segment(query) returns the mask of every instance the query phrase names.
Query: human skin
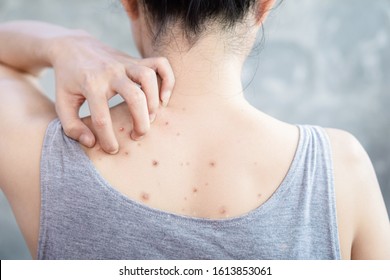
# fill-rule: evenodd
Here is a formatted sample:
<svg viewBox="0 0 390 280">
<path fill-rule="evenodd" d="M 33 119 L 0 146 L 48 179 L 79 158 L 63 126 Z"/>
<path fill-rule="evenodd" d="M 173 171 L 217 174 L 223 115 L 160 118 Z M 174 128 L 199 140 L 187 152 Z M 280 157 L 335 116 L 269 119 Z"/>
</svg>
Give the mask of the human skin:
<svg viewBox="0 0 390 280">
<path fill-rule="evenodd" d="M 121 152 L 115 155 L 106 155 L 97 144 L 93 149 L 83 148 L 103 177 L 123 194 L 146 205 L 176 214 L 207 218 L 221 219 L 240 216 L 258 207 L 271 197 L 285 177 L 295 153 L 299 135 L 296 127 L 270 117 L 251 106 L 243 97 L 240 75 L 243 62 L 265 17 L 249 18 L 252 28 L 245 31 L 247 38 L 241 40 L 243 52 L 233 52 L 227 47 L 229 38 L 234 39 L 229 33 L 216 32 L 203 37 L 191 49 L 183 38 L 180 29 L 172 30 L 176 37 L 175 44 L 163 46 L 159 49 L 151 48 L 152 42 L 145 21 L 145 15 L 135 0 L 124 2 L 131 21 L 136 43 L 144 57 L 160 55 L 168 58 L 175 74 L 176 82 L 168 107 L 161 107 L 149 133 L 141 141 L 129 141 L 128 133 L 134 129 L 128 119 L 129 110 L 125 103 L 111 109 L 114 132 L 117 136 Z M 2 66 L 1 70 L 0 101 L 0 129 L 6 137 L 0 138 L 0 183 L 10 203 L 31 251 L 35 257 L 39 223 L 39 155 L 45 129 L 49 121 L 55 117 L 54 105 L 42 96 L 24 76 Z M 355 137 L 344 131 L 326 128 L 332 146 L 339 238 L 343 259 L 390 259 L 390 232 L 389 221 L 374 170 L 366 153 Z M 93 130 L 91 118 L 84 118 L 85 124 Z M 23 130 L 28 138 L 19 138 L 19 130 Z"/>
<path fill-rule="evenodd" d="M 103 44 L 84 31 L 78 30 L 72 30 L 46 23 L 30 21 L 20 21 L 0 24 L 0 42 L 8 42 L 0 47 L 0 62 L 5 65 L 9 65 L 20 71 L 36 75 L 46 67 L 54 67 L 56 79 L 56 110 L 67 135 L 88 147 L 93 147 L 96 141 L 95 136 L 87 126 L 80 120 L 79 113 L 80 106 L 87 100 L 90 108 L 95 133 L 103 150 L 113 155 L 119 151 L 119 147 L 113 131 L 108 104 L 108 100 L 116 94 L 120 94 L 128 105 L 134 122 L 134 128 L 132 132 L 132 138 L 136 140 L 143 136 L 150 128 L 150 124 L 155 118 L 160 102 L 166 106 L 174 85 L 174 76 L 171 68 L 167 60 L 161 57 L 157 58 L 137 59 Z M 161 88 L 158 84 L 160 78 Z"/>
</svg>

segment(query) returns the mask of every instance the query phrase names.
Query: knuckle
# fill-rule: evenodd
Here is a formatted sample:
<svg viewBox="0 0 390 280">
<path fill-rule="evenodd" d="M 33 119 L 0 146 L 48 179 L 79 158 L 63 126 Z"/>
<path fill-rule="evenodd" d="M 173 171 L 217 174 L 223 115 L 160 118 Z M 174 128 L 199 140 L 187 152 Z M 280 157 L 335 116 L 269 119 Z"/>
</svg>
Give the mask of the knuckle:
<svg viewBox="0 0 390 280">
<path fill-rule="evenodd" d="M 156 78 L 156 74 L 154 70 L 145 67 L 145 68 L 142 69 L 140 75 L 141 73 L 141 79 L 149 80 L 154 79 Z"/>
<path fill-rule="evenodd" d="M 132 93 L 128 95 L 128 104 L 132 106 L 139 106 L 140 104 L 145 102 L 145 97 L 142 91 L 137 89 L 132 92 Z"/>
<path fill-rule="evenodd" d="M 92 117 L 92 121 L 95 128 L 104 128 L 108 126 L 109 121 L 107 117 L 103 116 L 94 116 L 96 117 Z"/>
<path fill-rule="evenodd" d="M 68 122 L 70 123 L 66 123 L 63 127 L 64 132 L 67 136 L 72 137 L 77 137 L 78 126 L 76 122 Z"/>
<path fill-rule="evenodd" d="M 156 63 L 159 65 L 164 66 L 168 66 L 169 64 L 169 62 L 167 58 L 165 57 L 157 57 L 156 59 Z"/>
</svg>

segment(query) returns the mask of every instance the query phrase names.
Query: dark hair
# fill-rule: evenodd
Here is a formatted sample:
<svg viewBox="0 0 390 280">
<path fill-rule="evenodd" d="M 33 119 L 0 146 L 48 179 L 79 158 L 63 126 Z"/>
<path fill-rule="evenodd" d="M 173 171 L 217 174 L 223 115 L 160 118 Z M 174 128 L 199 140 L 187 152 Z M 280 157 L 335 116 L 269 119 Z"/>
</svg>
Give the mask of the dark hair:
<svg viewBox="0 0 390 280">
<path fill-rule="evenodd" d="M 199 36 L 206 28 L 210 22 L 217 22 L 221 24 L 223 28 L 231 28 L 237 23 L 243 20 L 250 10 L 254 7 L 258 0 L 140 0 L 148 14 L 148 18 L 155 29 L 155 37 L 157 38 L 160 34 L 166 30 L 168 23 L 179 23 L 183 29 L 190 42 L 196 41 Z"/>
</svg>

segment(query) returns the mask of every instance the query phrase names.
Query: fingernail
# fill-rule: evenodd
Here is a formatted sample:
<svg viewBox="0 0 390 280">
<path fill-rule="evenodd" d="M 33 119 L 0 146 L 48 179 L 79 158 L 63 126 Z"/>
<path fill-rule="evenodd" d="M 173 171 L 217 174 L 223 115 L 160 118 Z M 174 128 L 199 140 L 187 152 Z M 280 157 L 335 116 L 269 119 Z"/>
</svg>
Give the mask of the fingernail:
<svg viewBox="0 0 390 280">
<path fill-rule="evenodd" d="M 138 141 L 142 139 L 144 137 L 142 136 L 138 136 L 133 130 L 130 135 L 130 136 L 133 140 Z"/>
<path fill-rule="evenodd" d="M 163 107 L 167 107 L 169 100 L 168 98 L 164 98 L 163 100 L 162 98 L 162 105 Z"/>
<path fill-rule="evenodd" d="M 156 118 L 156 114 L 154 113 L 153 113 L 149 115 L 150 121 L 150 123 L 153 123 Z"/>
<path fill-rule="evenodd" d="M 93 146 L 93 141 L 88 135 L 84 134 L 82 134 L 79 139 L 79 142 L 84 145 L 90 148 Z"/>
</svg>

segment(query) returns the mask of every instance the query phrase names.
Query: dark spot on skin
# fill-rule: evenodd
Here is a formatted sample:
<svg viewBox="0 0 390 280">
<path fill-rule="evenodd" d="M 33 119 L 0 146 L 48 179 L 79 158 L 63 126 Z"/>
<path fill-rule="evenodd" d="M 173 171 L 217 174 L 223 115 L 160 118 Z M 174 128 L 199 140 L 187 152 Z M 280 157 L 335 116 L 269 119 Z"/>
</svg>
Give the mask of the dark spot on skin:
<svg viewBox="0 0 390 280">
<path fill-rule="evenodd" d="M 227 212 L 226 208 L 223 206 L 222 206 L 219 211 L 219 212 L 221 215 L 225 215 Z"/>
<path fill-rule="evenodd" d="M 215 167 L 216 163 L 215 161 L 210 161 L 209 164 L 211 167 Z"/>
<path fill-rule="evenodd" d="M 166 126 L 170 124 L 169 123 L 167 120 L 165 123 Z"/>
<path fill-rule="evenodd" d="M 141 199 L 144 201 L 148 201 L 150 199 L 150 195 L 148 193 L 144 192 L 141 194 Z"/>
<path fill-rule="evenodd" d="M 197 193 L 198 191 L 198 189 L 197 188 L 193 188 L 193 193 Z"/>
<path fill-rule="evenodd" d="M 125 131 L 124 130 L 124 127 L 120 127 L 119 130 L 121 132 Z"/>
<path fill-rule="evenodd" d="M 176 136 L 180 136 L 181 134 L 180 133 L 176 133 Z"/>
<path fill-rule="evenodd" d="M 186 108 L 184 107 L 183 106 L 182 111 L 186 111 Z"/>
<path fill-rule="evenodd" d="M 254 162 L 254 165 L 258 165 L 258 163 L 256 162 Z"/>
<path fill-rule="evenodd" d="M 152 163 L 153 166 L 158 166 L 159 162 L 155 160 L 153 160 Z"/>
<path fill-rule="evenodd" d="M 180 166 L 184 166 L 184 163 L 182 162 L 181 161 Z"/>
<path fill-rule="evenodd" d="M 129 155 L 129 152 L 127 151 L 126 150 L 125 155 Z"/>
<path fill-rule="evenodd" d="M 184 197 L 184 200 L 187 200 L 187 197 Z"/>
<path fill-rule="evenodd" d="M 203 185 L 208 186 L 209 184 L 207 182 Z"/>
<path fill-rule="evenodd" d="M 142 144 L 138 142 L 137 145 L 138 146 L 140 147 L 141 145 Z"/>
<path fill-rule="evenodd" d="M 262 194 L 258 194 L 257 197 L 260 198 L 262 197 Z"/>
<path fill-rule="evenodd" d="M 189 166 L 191 164 L 188 162 L 186 162 L 186 165 Z"/>
</svg>

